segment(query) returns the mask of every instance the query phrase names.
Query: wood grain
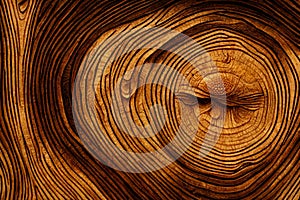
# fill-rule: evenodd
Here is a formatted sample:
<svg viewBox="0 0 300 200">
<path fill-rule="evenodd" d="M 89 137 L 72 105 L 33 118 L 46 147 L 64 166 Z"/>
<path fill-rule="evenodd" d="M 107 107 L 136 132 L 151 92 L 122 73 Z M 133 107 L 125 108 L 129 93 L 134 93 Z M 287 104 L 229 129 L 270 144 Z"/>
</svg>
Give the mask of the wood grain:
<svg viewBox="0 0 300 200">
<path fill-rule="evenodd" d="M 1 0 L 1 35 L 0 48 L 1 56 L 0 67 L 1 87 L 0 110 L 0 199 L 299 199 L 300 189 L 300 133 L 300 3 L 296 0 L 283 0 L 265 1 L 261 0 L 237 1 L 196 0 L 182 1 L 120 1 L 92 0 L 88 1 L 70 0 Z M 141 41 L 138 37 L 147 38 L 142 43 L 160 42 L 171 51 L 147 48 L 125 53 L 116 50 L 116 59 L 111 58 L 111 64 L 106 66 L 104 75 L 97 85 L 95 106 L 98 112 L 97 123 L 116 146 L 127 151 L 136 152 L 154 151 L 167 145 L 175 136 L 184 113 L 197 117 L 197 124 L 190 125 L 198 130 L 192 143 L 182 156 L 169 165 L 158 170 L 145 173 L 132 173 L 116 170 L 103 164 L 97 157 L 101 152 L 101 141 L 94 132 L 85 131 L 86 138 L 82 138 L 74 114 L 72 98 L 75 80 L 85 59 L 96 45 L 125 31 L 147 27 L 158 27 L 179 32 L 191 38 L 204 48 L 211 60 L 202 60 L 202 75 L 195 73 L 189 60 L 198 50 L 180 37 L 170 37 L 164 42 L 159 39 L 160 32 L 140 36 L 133 34 L 127 35 L 128 42 Z M 137 138 L 130 136 L 118 128 L 109 105 L 112 100 L 111 92 L 119 79 L 130 69 L 146 63 L 157 63 L 176 70 L 186 78 L 196 92 L 192 94 L 182 89 L 180 98 L 176 97 L 168 87 L 156 84 L 143 85 L 131 95 L 125 87 L 119 91 L 130 106 L 128 113 L 136 124 L 143 126 L 151 124 L 149 108 L 156 103 L 164 107 L 163 116 L 158 115 L 158 122 L 165 118 L 164 128 L 155 135 L 147 138 Z M 199 157 L 209 125 L 220 113 L 212 112 L 213 108 L 226 109 L 222 131 L 210 152 L 206 156 Z M 153 80 L 159 77 L 170 80 L 170 88 L 177 83 L 175 78 L 166 71 L 150 71 L 146 73 L 141 68 L 144 77 Z M 89 130 L 90 124 L 86 109 L 82 108 L 77 114 L 82 121 L 84 130 Z M 220 89 L 220 83 L 209 68 L 212 63 L 217 66 L 225 90 Z M 221 102 L 215 103 L 219 97 L 226 95 L 226 106 Z M 187 52 L 185 58 L 174 52 Z M 180 102 L 185 102 L 185 108 L 180 111 Z M 84 141 L 90 141 L 91 145 L 87 147 Z M 82 83 L 89 82 L 82 76 Z M 193 112 L 200 108 L 201 113 Z M 188 100 L 196 98 L 197 102 Z M 78 97 L 77 102 L 84 100 Z M 156 124 L 149 128 L 155 129 Z"/>
</svg>

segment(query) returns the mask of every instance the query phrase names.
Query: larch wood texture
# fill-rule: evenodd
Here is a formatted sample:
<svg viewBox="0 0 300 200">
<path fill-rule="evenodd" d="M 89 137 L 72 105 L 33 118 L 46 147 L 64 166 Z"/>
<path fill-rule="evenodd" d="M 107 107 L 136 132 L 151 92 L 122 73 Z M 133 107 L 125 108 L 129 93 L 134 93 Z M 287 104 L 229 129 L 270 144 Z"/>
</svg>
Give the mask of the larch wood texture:
<svg viewBox="0 0 300 200">
<path fill-rule="evenodd" d="M 1 58 L 0 63 L 1 90 L 0 107 L 0 199 L 295 199 L 299 199 L 300 187 L 300 133 L 300 78 L 300 2 L 296 0 L 279 0 L 217 1 L 213 0 L 191 1 L 154 0 L 150 1 L 66 0 L 1 0 L 0 43 Z M 197 131 L 193 142 L 180 158 L 163 168 L 145 173 L 133 173 L 116 170 L 105 165 L 93 156 L 102 151 L 96 146 L 102 143 L 95 135 L 87 133 L 86 140 L 93 143 L 89 148 L 84 145 L 74 119 L 72 93 L 76 76 L 85 58 L 91 51 L 92 47 L 106 39 L 135 28 L 141 29 L 145 27 L 159 27 L 176 31 L 184 34 L 203 46 L 217 67 L 225 89 L 220 91 L 218 80 L 207 70 L 200 76 L 193 72 L 191 64 L 187 59 L 169 51 L 145 48 L 124 54 L 116 51 L 118 58 L 105 67 L 105 80 L 101 79 L 96 88 L 97 122 L 118 148 L 133 152 L 145 152 L 157 150 L 168 144 L 176 134 L 183 112 L 197 118 L 199 124 L 191 124 Z M 187 79 L 196 92 L 191 94 L 184 90 L 178 99 L 166 86 L 155 84 L 144 85 L 131 94 L 125 86 L 120 92 L 131 107 L 128 112 L 136 124 L 143 126 L 150 124 L 149 106 L 157 103 L 164 107 L 165 126 L 158 134 L 145 138 L 137 138 L 123 133 L 115 124 L 109 105 L 112 100 L 111 92 L 118 79 L 128 70 L 145 63 L 159 63 L 176 70 Z M 210 122 L 219 115 L 223 107 L 226 106 L 223 129 L 211 151 L 206 156 L 198 157 Z M 184 45 L 184 40 L 170 37 L 162 46 L 168 46 L 175 51 L 195 52 L 194 45 Z M 143 75 L 153 80 L 158 76 L 165 77 L 163 72 L 153 70 Z M 226 94 L 226 104 L 212 102 L 211 96 L 216 99 Z M 149 42 L 155 42 L 160 32 L 149 34 Z M 84 108 L 76 114 L 80 117 L 88 117 Z M 127 36 L 130 41 L 138 40 L 139 36 L 133 34 Z M 185 108 L 180 110 L 180 101 L 186 101 Z M 197 102 L 189 101 L 190 96 L 196 98 Z M 81 125 L 87 130 L 90 122 Z M 204 59 L 201 65 L 210 66 Z M 81 76 L 81 82 L 88 81 Z M 213 105 L 217 112 L 211 112 Z M 200 113 L 193 112 L 200 107 Z M 208 91 L 208 84 L 213 87 Z M 176 83 L 175 79 L 169 82 Z"/>
</svg>

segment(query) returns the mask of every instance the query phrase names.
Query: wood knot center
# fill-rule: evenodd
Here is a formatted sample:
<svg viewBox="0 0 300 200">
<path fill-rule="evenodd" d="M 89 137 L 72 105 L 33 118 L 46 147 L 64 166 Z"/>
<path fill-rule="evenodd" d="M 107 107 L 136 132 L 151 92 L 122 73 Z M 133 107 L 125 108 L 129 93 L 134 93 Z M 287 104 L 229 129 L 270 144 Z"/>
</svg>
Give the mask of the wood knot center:
<svg viewBox="0 0 300 200">
<path fill-rule="evenodd" d="M 239 79 L 237 76 L 230 74 L 221 73 L 223 74 L 218 73 L 216 74 L 209 75 L 203 79 L 201 85 L 205 85 L 205 90 L 212 95 L 216 96 L 227 95 L 233 92 L 237 85 L 239 81 Z"/>
</svg>

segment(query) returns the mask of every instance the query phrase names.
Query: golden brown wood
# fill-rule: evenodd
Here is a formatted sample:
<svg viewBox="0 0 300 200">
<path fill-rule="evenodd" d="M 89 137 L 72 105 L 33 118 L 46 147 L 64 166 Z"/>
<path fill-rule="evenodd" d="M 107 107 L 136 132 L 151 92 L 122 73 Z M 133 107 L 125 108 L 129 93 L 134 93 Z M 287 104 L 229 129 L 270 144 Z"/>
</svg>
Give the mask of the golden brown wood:
<svg viewBox="0 0 300 200">
<path fill-rule="evenodd" d="M 0 199 L 299 199 L 300 189 L 300 142 L 300 77 L 300 3 L 296 0 L 280 0 L 268 1 L 258 0 L 240 1 L 236 0 L 224 1 L 206 0 L 200 1 L 119 1 L 91 0 L 87 1 L 71 0 L 1 0 L 1 46 L 0 75 L 1 79 L 0 122 Z M 85 106 L 75 115 L 79 118 L 74 120 L 74 102 L 72 98 L 75 80 L 79 80 L 84 84 L 89 84 L 89 80 L 83 77 L 76 79 L 85 60 L 93 52 L 93 48 L 107 39 L 117 37 L 126 31 L 141 30 L 146 27 L 158 27 L 182 33 L 191 38 L 203 47 L 211 59 L 199 57 L 200 75 L 189 60 L 198 50 L 183 38 L 170 34 L 165 41 L 159 36 L 161 32 L 138 35 L 133 32 L 127 36 L 128 42 L 107 51 L 111 53 L 116 50 L 115 57 L 107 58 L 111 63 L 105 66 L 103 76 L 95 87 L 96 95 L 97 125 L 118 148 L 131 152 L 144 153 L 161 149 L 174 139 L 183 120 L 184 112 L 198 121 L 189 125 L 197 131 L 192 143 L 181 157 L 164 168 L 146 173 L 131 173 L 116 170 L 107 166 L 95 157 L 102 155 L 103 140 L 88 128 L 93 124 Z M 164 85 L 154 84 L 145 85 L 131 93 L 131 85 L 123 86 L 117 91 L 123 95 L 119 105 L 126 102 L 131 106 L 127 112 L 136 124 L 143 126 L 150 124 L 153 131 L 165 119 L 164 128 L 152 137 L 144 138 L 132 137 L 120 129 L 109 106 L 113 99 L 111 94 L 118 80 L 128 71 L 146 63 L 165 65 L 167 69 L 174 69 L 184 76 L 195 92 L 191 92 L 182 86 L 176 95 Z M 153 83 L 157 77 L 170 78 L 169 87 L 179 82 L 166 71 L 148 71 L 141 67 L 139 78 L 148 78 Z M 124 54 L 122 47 L 139 44 L 152 44 L 160 41 L 166 50 L 150 48 L 136 49 Z M 159 103 L 164 109 L 163 115 L 159 115 L 155 125 L 151 124 L 149 107 Z M 218 125 L 215 120 L 224 117 L 223 129 L 219 136 L 212 134 L 207 138 L 209 124 Z M 199 156 L 203 144 L 210 140 L 214 140 L 218 141 L 207 155 Z M 220 99 L 226 95 L 226 113 L 222 114 L 225 108 Z M 75 102 L 88 103 L 79 94 Z M 219 72 L 217 76 L 210 66 L 215 64 Z M 110 43 L 98 51 L 105 53 Z M 128 119 L 122 118 L 121 122 L 128 125 Z M 129 158 L 127 167 L 134 165 Z M 128 82 L 134 76 L 127 76 Z M 179 52 L 187 52 L 182 57 Z M 184 109 L 179 108 L 183 101 Z M 92 142 L 86 147 L 85 142 Z"/>
</svg>

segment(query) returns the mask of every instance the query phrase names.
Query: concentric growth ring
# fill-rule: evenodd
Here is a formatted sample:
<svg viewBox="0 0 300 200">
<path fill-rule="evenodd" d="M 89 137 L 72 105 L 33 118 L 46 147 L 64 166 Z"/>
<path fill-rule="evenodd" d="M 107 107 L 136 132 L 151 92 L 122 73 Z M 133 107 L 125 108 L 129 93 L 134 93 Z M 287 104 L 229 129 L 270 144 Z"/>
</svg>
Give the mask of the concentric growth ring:
<svg viewBox="0 0 300 200">
<path fill-rule="evenodd" d="M 178 98 L 182 90 L 189 91 L 189 101 L 197 103 L 197 96 L 192 87 L 185 77 L 179 73 L 182 67 L 172 68 L 158 63 L 146 63 L 140 66 L 130 63 L 114 64 L 116 60 L 121 59 L 126 54 L 142 50 L 149 54 L 149 50 L 154 51 L 161 50 L 173 53 L 187 60 L 193 66 L 192 70 L 200 76 L 204 76 L 203 72 L 203 62 L 210 62 L 209 71 L 214 74 L 214 81 L 219 83 L 218 90 L 221 94 L 225 94 L 222 79 L 218 75 L 218 71 L 203 48 L 191 38 L 177 31 L 163 28 L 150 28 L 142 27 L 128 30 L 122 29 L 107 38 L 101 38 L 88 53 L 79 70 L 75 81 L 73 95 L 73 112 L 76 126 L 80 136 L 86 148 L 91 150 L 94 156 L 106 165 L 121 171 L 138 173 L 158 170 L 174 162 L 189 148 L 198 130 L 198 119 L 190 115 L 187 109 L 182 109 L 185 105 L 184 101 L 180 101 L 180 114 L 181 122 L 171 142 L 158 151 L 140 153 L 136 152 L 129 152 L 118 147 L 108 136 L 112 134 L 121 136 L 123 132 L 136 137 L 147 138 L 161 131 L 166 120 L 161 118 L 164 114 L 162 106 L 155 105 L 150 108 L 151 118 L 146 127 L 138 126 L 131 118 L 129 101 L 121 94 L 125 87 L 130 87 L 124 96 L 131 97 L 137 89 L 146 85 L 158 85 L 166 87 Z M 215 144 L 222 129 L 226 107 L 222 106 L 222 110 L 214 111 L 218 108 L 213 107 L 211 112 L 221 112 L 214 122 L 208 129 L 208 135 L 214 135 L 213 139 L 205 139 L 206 148 L 201 148 L 202 156 L 208 154 Z M 97 118 L 97 110 L 95 104 L 96 90 L 105 88 L 106 96 L 113 95 L 103 100 L 104 94 L 99 93 L 100 107 L 103 117 Z M 193 46 L 193 52 L 179 50 L 175 48 L 178 43 L 171 41 L 175 37 L 185 42 L 181 45 Z M 226 95 L 219 95 L 217 100 L 211 97 L 213 104 L 220 103 L 226 106 Z M 215 89 L 215 84 L 207 84 L 209 92 Z M 112 91 L 107 83 L 116 79 L 117 83 L 111 83 Z M 108 110 L 105 106 L 105 100 L 111 106 Z M 137 60 L 146 58 L 135 58 L 135 54 L 131 59 Z M 200 113 L 198 107 L 194 112 Z M 125 80 L 127 85 L 122 84 Z M 160 126 L 156 127 L 159 121 Z"/>
</svg>

